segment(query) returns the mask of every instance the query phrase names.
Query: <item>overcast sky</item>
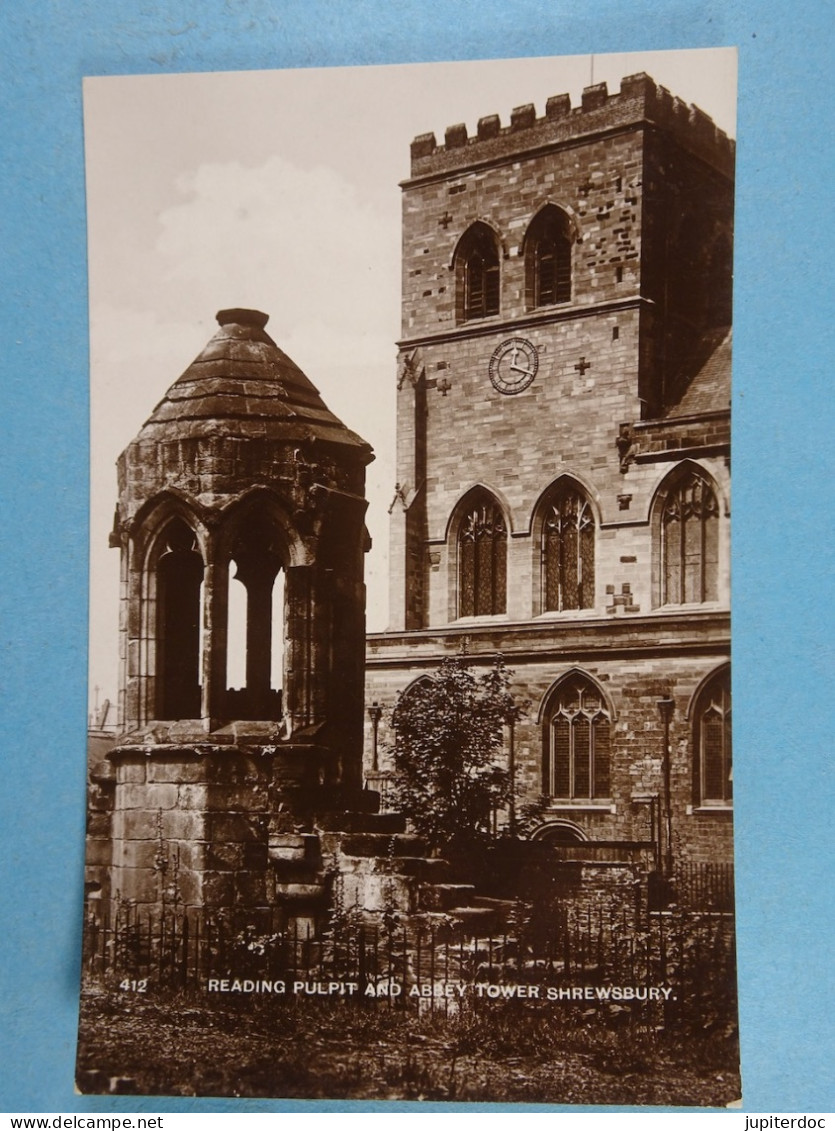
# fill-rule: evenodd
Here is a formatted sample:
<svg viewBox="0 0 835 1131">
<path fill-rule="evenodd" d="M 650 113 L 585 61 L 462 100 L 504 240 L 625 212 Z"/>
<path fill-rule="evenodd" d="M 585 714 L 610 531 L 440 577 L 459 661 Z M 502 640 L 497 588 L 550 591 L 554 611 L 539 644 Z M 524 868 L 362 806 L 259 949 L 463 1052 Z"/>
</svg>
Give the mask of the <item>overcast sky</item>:
<svg viewBox="0 0 835 1131">
<path fill-rule="evenodd" d="M 541 116 L 548 96 L 568 92 L 576 106 L 585 85 L 606 81 L 615 93 L 623 76 L 644 71 L 685 101 L 697 104 L 724 130 L 735 137 L 736 55 L 732 49 L 360 68 L 88 78 L 84 85 L 91 352 L 91 689 L 115 700 L 117 687 L 118 551 L 106 547 L 116 499 L 115 461 L 168 388 L 214 334 L 218 309 L 251 306 L 271 315 L 267 331 L 318 387 L 329 407 L 373 445 L 377 458 L 368 470 L 369 526 L 374 545 L 366 561 L 369 631 L 387 625 L 387 509 L 394 492 L 395 342 L 400 335 L 400 181 L 409 174 L 409 142 L 419 133 L 433 131 L 441 144 L 446 126 L 463 121 L 473 134 L 478 118 L 496 112 L 506 126 L 512 108 L 532 101 Z"/>
</svg>

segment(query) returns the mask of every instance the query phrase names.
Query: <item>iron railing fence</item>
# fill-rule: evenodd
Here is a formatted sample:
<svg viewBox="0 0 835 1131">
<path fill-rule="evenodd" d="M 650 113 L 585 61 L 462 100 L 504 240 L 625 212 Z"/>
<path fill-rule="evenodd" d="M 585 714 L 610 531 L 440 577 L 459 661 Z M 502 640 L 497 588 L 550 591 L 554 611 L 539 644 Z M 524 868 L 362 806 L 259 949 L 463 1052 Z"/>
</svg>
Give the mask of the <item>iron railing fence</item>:
<svg viewBox="0 0 835 1131">
<path fill-rule="evenodd" d="M 662 913 L 642 913 L 634 908 L 551 911 L 546 921 L 522 907 L 504 930 L 480 936 L 464 934 L 460 925 L 438 916 L 370 919 L 352 911 L 338 916 L 319 933 L 297 922 L 280 927 L 276 912 L 264 911 L 259 917 L 246 910 L 156 909 L 124 904 L 113 909 L 91 902 L 85 923 L 83 966 L 86 985 L 149 993 L 162 989 L 278 996 L 334 996 L 365 1005 L 410 1006 L 449 1013 L 461 1009 L 464 1000 L 475 1009 L 494 1001 L 513 1001 L 532 1009 L 544 1001 L 605 1004 L 620 1009 L 656 1002 L 662 1025 L 705 1014 L 735 1019 L 736 986 L 733 918 L 719 911 L 694 912 L 678 906 Z"/>
</svg>

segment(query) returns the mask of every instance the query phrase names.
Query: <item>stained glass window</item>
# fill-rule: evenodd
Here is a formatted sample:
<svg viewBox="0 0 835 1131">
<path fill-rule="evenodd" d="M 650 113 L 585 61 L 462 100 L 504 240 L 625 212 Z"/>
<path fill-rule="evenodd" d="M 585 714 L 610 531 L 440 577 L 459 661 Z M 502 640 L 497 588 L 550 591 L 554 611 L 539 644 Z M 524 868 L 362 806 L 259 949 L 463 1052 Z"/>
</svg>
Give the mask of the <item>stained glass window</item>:
<svg viewBox="0 0 835 1131">
<path fill-rule="evenodd" d="M 718 599 L 718 556 L 719 510 L 716 495 L 706 478 L 693 469 L 687 472 L 668 492 L 663 503 L 660 520 L 661 554 L 661 604 L 701 603 Z"/>
<path fill-rule="evenodd" d="M 459 616 L 499 615 L 506 611 L 506 585 L 507 529 L 501 510 L 493 498 L 485 492 L 479 494 L 467 505 L 459 535 Z"/>
<path fill-rule="evenodd" d="M 595 531 L 594 518 L 590 505 L 583 495 L 573 486 L 562 486 L 552 495 L 546 504 L 542 534 L 543 593 L 543 611 L 557 611 L 594 607 L 594 569 Z"/>
<path fill-rule="evenodd" d="M 608 797 L 610 793 L 610 753 L 611 725 L 609 713 L 602 696 L 591 680 L 585 677 L 574 677 L 560 687 L 556 699 L 552 701 L 545 729 L 544 793 L 553 797 L 568 800 L 588 800 Z"/>
<path fill-rule="evenodd" d="M 732 799 L 732 745 L 730 671 L 725 670 L 713 679 L 704 689 L 699 697 L 695 720 L 696 727 L 695 744 L 698 760 L 698 778 L 699 800 L 704 804 L 729 804 Z"/>
</svg>

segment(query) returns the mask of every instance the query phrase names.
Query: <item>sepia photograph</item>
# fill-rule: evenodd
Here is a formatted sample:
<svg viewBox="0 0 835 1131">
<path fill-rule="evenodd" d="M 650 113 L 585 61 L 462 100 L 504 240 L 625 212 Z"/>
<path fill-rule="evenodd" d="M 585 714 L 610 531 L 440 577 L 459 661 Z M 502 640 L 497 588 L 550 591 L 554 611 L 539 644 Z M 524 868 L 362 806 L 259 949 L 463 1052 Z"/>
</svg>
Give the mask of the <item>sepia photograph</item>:
<svg viewBox="0 0 835 1131">
<path fill-rule="evenodd" d="M 730 565 L 731 380 L 737 55 L 731 47 L 694 50 L 324 69 L 92 77 L 83 82 L 91 368 L 90 626 L 87 812 L 77 1087 L 81 1094 L 712 1107 L 741 1103 L 734 894 Z"/>
</svg>

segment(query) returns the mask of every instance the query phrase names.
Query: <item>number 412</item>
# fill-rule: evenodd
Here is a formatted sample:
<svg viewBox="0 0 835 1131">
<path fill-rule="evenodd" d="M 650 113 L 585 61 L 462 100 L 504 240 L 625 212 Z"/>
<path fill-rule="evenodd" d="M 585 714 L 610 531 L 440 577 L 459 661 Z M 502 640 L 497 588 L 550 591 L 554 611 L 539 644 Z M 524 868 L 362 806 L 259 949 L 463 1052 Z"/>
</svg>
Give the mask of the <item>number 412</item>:
<svg viewBox="0 0 835 1131">
<path fill-rule="evenodd" d="M 147 977 L 142 979 L 123 979 L 120 983 L 119 988 L 123 991 L 129 991 L 141 993 L 145 993 L 147 989 L 148 981 Z"/>
</svg>

